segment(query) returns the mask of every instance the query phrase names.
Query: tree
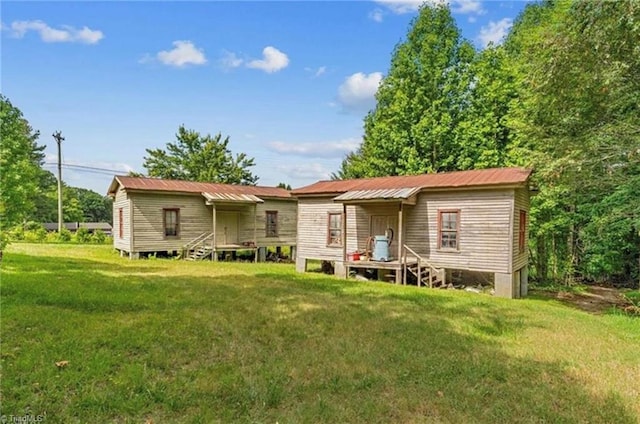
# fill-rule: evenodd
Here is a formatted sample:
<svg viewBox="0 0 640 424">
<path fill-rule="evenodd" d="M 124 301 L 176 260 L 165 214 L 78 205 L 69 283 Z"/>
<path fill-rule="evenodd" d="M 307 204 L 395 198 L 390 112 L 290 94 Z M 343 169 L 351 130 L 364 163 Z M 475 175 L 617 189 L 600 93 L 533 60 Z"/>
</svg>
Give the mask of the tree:
<svg viewBox="0 0 640 424">
<path fill-rule="evenodd" d="M 90 222 L 112 222 L 112 200 L 107 196 L 103 196 L 91 190 L 82 188 L 70 187 L 69 190 L 73 193 L 79 204 L 79 207 L 82 213 L 82 217 L 81 221 Z"/>
<path fill-rule="evenodd" d="M 292 189 L 291 185 L 281 182 L 277 185 L 278 188 L 282 188 L 286 190 L 292 190 Z"/>
<path fill-rule="evenodd" d="M 515 135 L 510 155 L 515 162 L 537 168 L 535 183 L 541 191 L 532 201 L 532 229 L 535 272 L 540 280 L 552 279 L 570 282 L 577 278 L 592 280 L 638 278 L 640 254 L 640 206 L 637 195 L 640 189 L 640 5 L 632 1 L 608 2 L 571 2 L 563 1 L 529 6 L 518 20 L 505 44 L 518 74 L 518 101 L 509 114 L 510 125 Z"/>
<path fill-rule="evenodd" d="M 167 143 L 166 150 L 158 149 L 146 149 L 148 156 L 145 157 L 143 166 L 147 169 L 149 176 L 155 177 L 193 181 L 251 185 L 255 185 L 259 177 L 252 174 L 249 168 L 255 165 L 254 160 L 243 153 L 238 154 L 234 157 L 228 147 L 229 137 L 222 138 L 222 134 L 201 136 L 197 131 L 187 130 L 184 126 L 180 126 L 176 135 L 176 143 Z"/>
<path fill-rule="evenodd" d="M 358 150 L 348 155 L 343 162 L 340 171 L 333 177 L 350 178 L 374 176 L 413 174 L 457 169 L 461 141 L 453 131 L 460 120 L 473 84 L 473 77 L 468 71 L 475 54 L 473 47 L 462 39 L 447 5 L 431 5 L 427 3 L 420 10 L 419 16 L 413 21 L 406 40 L 395 48 L 388 74 L 383 80 L 376 94 L 377 106 L 365 117 L 363 142 Z"/>
<path fill-rule="evenodd" d="M 51 172 L 44 169 L 39 169 L 37 180 L 38 184 L 37 188 L 33 195 L 33 199 L 35 207 L 25 218 L 27 220 L 41 223 L 48 222 L 57 222 L 58 216 L 57 177 Z M 92 220 L 87 218 L 84 209 L 91 207 L 87 202 L 83 203 L 81 192 L 88 191 L 92 193 L 100 199 L 103 197 L 93 191 L 68 186 L 63 180 L 63 221 L 68 222 L 75 222 Z M 103 214 L 103 215 L 108 212 L 105 210 Z"/>
<path fill-rule="evenodd" d="M 20 222 L 33 210 L 34 204 L 32 194 L 37 190 L 37 179 L 39 170 L 44 158 L 44 146 L 37 146 L 37 140 L 40 132 L 33 130 L 19 109 L 12 105 L 8 99 L 0 94 L 0 234 L 0 252 L 7 242 L 5 231 Z"/>
</svg>

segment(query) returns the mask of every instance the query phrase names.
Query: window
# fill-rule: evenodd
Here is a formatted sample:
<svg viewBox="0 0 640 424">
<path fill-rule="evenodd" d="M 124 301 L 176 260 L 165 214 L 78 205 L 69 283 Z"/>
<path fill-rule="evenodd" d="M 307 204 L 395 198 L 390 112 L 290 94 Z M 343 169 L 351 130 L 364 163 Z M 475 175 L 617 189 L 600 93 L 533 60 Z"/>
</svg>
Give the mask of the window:
<svg viewBox="0 0 640 424">
<path fill-rule="evenodd" d="M 526 243 L 526 230 L 527 220 L 526 211 L 520 209 L 519 216 L 518 241 L 519 252 L 522 253 L 525 251 Z"/>
<path fill-rule="evenodd" d="M 164 233 L 165 237 L 179 237 L 179 209 L 163 209 L 164 220 Z"/>
<path fill-rule="evenodd" d="M 328 231 L 327 244 L 331 246 L 342 246 L 342 213 L 328 213 Z"/>
<path fill-rule="evenodd" d="M 278 237 L 278 211 L 266 211 L 266 226 L 265 224 L 266 237 Z"/>
<path fill-rule="evenodd" d="M 459 246 L 459 224 L 460 210 L 440 210 L 438 216 L 438 232 L 439 248 L 444 249 L 453 249 L 458 250 Z"/>
<path fill-rule="evenodd" d="M 122 239 L 124 235 L 123 218 L 123 208 L 119 208 L 118 211 L 118 230 L 119 238 Z"/>
</svg>

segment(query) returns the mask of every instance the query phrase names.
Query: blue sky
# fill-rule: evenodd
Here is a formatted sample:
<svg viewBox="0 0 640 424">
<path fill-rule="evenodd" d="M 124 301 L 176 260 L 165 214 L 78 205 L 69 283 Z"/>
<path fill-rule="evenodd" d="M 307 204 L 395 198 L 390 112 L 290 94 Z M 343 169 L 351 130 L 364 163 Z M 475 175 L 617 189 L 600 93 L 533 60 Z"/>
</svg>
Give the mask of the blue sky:
<svg viewBox="0 0 640 424">
<path fill-rule="evenodd" d="M 200 132 L 228 135 L 233 153 L 244 152 L 255 159 L 254 173 L 260 177 L 259 185 L 275 185 L 282 181 L 297 187 L 327 178 L 336 170 L 345 154 L 360 144 L 364 115 L 375 104 L 374 95 L 380 79 L 387 73 L 394 45 L 403 40 L 420 2 L 411 1 L 277 2 L 2 2 L 1 90 L 41 134 L 39 142 L 46 145 L 48 169 L 55 171 L 56 144 L 51 134 L 59 129 L 63 134 L 63 163 L 112 170 L 103 174 L 77 168 L 63 168 L 63 178 L 68 184 L 105 193 L 114 174 L 125 174 L 130 170 L 141 172 L 146 148 L 161 148 L 174 139 L 179 124 Z M 504 1 L 450 0 L 450 5 L 463 36 L 481 48 L 490 41 L 499 42 L 526 3 Z"/>
</svg>

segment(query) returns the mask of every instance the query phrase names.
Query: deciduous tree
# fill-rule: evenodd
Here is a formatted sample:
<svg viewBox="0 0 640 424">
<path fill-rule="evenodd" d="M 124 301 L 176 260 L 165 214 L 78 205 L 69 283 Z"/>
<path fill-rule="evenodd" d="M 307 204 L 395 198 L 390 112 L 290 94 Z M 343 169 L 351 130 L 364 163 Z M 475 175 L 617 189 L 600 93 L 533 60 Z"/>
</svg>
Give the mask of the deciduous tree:
<svg viewBox="0 0 640 424">
<path fill-rule="evenodd" d="M 203 136 L 192 130 L 187 130 L 184 126 L 180 126 L 176 135 L 176 142 L 168 142 L 165 149 L 148 149 L 143 165 L 147 170 L 149 176 L 170 179 L 207 182 L 253 185 L 257 182 L 258 177 L 252 174 L 249 168 L 255 165 L 253 158 L 249 158 L 246 154 L 240 153 L 234 156 L 228 147 L 229 137 L 222 138 L 220 133 L 214 136 L 209 135 Z"/>
<path fill-rule="evenodd" d="M 36 143 L 40 133 L 32 129 L 20 110 L 16 107 L 4 96 L 0 94 L 0 252 L 6 243 L 6 230 L 24 219 L 34 208 L 33 195 L 37 188 L 37 178 L 44 156 L 43 152 L 44 148 Z"/>
</svg>

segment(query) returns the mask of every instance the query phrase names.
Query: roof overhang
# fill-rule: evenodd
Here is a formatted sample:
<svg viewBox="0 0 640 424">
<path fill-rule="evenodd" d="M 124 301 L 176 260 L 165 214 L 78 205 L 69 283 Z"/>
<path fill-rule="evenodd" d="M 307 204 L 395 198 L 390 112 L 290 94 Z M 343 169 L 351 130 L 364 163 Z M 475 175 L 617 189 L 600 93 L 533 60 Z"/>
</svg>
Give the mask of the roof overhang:
<svg viewBox="0 0 640 424">
<path fill-rule="evenodd" d="M 416 204 L 416 195 L 421 189 L 421 187 L 405 187 L 407 188 L 390 189 L 356 190 L 348 191 L 332 199 L 337 202 L 348 204 L 372 203 L 387 202 L 400 202 L 406 204 Z"/>
<path fill-rule="evenodd" d="M 239 194 L 221 193 L 217 193 L 203 192 L 201 196 L 204 196 L 206 200 L 206 204 L 209 205 L 216 203 L 245 203 L 249 204 L 264 203 L 262 199 L 254 195 L 248 194 Z"/>
</svg>

